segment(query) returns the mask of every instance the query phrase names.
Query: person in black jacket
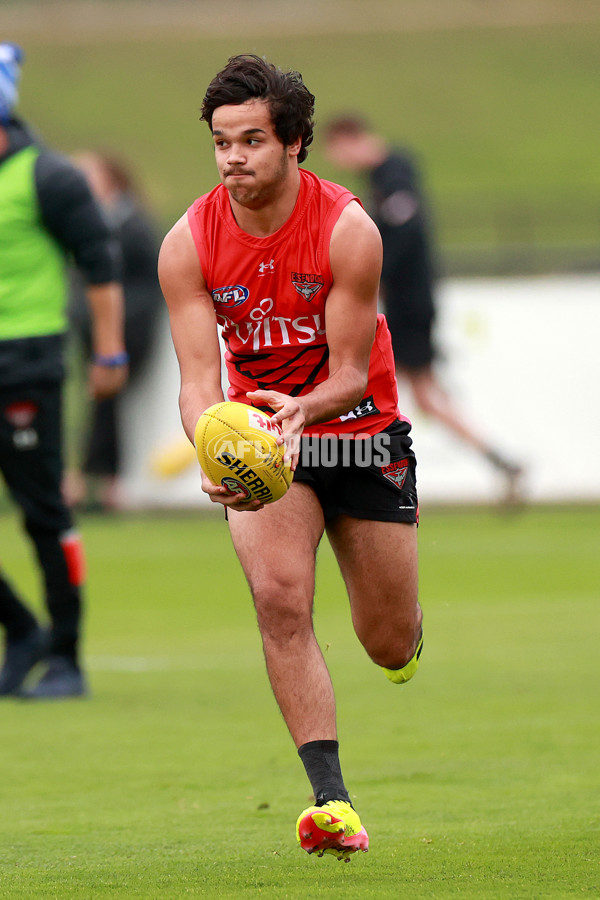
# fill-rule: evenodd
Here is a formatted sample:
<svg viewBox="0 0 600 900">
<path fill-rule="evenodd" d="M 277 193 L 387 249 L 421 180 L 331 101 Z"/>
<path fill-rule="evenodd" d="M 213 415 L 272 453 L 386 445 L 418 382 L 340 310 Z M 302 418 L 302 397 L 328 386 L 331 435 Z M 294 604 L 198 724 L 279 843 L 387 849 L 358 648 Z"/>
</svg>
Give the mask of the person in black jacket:
<svg viewBox="0 0 600 900">
<path fill-rule="evenodd" d="M 417 407 L 425 414 L 434 418 L 482 455 L 504 477 L 506 502 L 519 500 L 522 467 L 509 459 L 468 424 L 440 382 L 434 367 L 438 351 L 432 339 L 436 313 L 435 298 L 435 263 L 433 259 L 430 226 L 418 170 L 412 155 L 404 150 L 391 147 L 360 115 L 350 114 L 333 118 L 324 127 L 324 149 L 329 160 L 340 168 L 360 173 L 367 176 L 373 215 L 381 233 L 383 244 L 382 290 L 386 316 L 392 337 L 397 376 L 408 384 Z"/>
<path fill-rule="evenodd" d="M 87 689 L 80 658 L 80 628 L 84 566 L 83 546 L 61 492 L 62 466 L 61 403 L 64 376 L 63 345 L 67 325 L 66 310 L 68 291 L 66 259 L 73 258 L 86 280 L 93 325 L 93 356 L 88 374 L 92 396 L 108 397 L 120 390 L 128 374 L 122 324 L 123 303 L 118 248 L 82 174 L 63 157 L 44 147 L 14 112 L 23 53 L 17 45 L 3 42 L 0 46 L 0 469 L 12 498 L 21 511 L 25 531 L 32 542 L 42 575 L 51 628 L 44 630 L 0 570 L 0 623 L 5 630 L 6 648 L 0 675 L 0 696 L 20 694 L 35 698 L 81 696 Z M 22 690 L 29 671 L 42 659 L 46 667 L 36 686 Z"/>
<path fill-rule="evenodd" d="M 122 445 L 120 415 L 121 401 L 143 371 L 151 355 L 158 317 L 163 304 L 157 276 L 158 244 L 153 223 L 141 202 L 129 167 L 113 153 L 87 151 L 75 154 L 71 159 L 85 176 L 96 199 L 101 206 L 120 244 L 123 263 L 122 281 L 125 301 L 125 344 L 129 357 L 129 379 L 127 389 L 117 397 L 96 400 L 93 404 L 89 432 L 86 436 L 82 471 L 72 470 L 67 473 L 64 488 L 68 500 L 75 506 L 85 500 L 89 488 L 97 481 L 99 505 L 107 511 L 116 508 L 121 504 L 119 477 L 122 464 Z M 81 279 L 76 279 L 69 311 L 69 316 L 74 333 L 80 338 L 87 355 L 91 352 L 90 316 Z"/>
</svg>

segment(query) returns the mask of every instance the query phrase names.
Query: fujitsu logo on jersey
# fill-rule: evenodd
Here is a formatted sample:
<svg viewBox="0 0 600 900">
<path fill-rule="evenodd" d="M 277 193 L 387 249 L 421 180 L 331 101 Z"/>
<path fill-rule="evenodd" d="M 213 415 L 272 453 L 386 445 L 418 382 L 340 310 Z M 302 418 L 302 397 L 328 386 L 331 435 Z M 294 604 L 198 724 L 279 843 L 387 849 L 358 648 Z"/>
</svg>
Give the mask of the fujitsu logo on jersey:
<svg viewBox="0 0 600 900">
<path fill-rule="evenodd" d="M 231 308 L 239 306 L 247 300 L 250 294 L 249 289 L 241 285 L 237 284 L 218 288 L 210 292 L 213 300 L 221 308 Z"/>
<path fill-rule="evenodd" d="M 256 352 L 265 348 L 315 343 L 318 336 L 326 335 L 320 313 L 309 316 L 299 316 L 294 318 L 274 315 L 269 315 L 275 306 L 273 298 L 264 298 L 249 313 L 249 317 L 246 321 L 237 322 L 217 311 L 217 320 L 223 327 L 222 335 L 226 341 L 234 334 L 243 346 L 251 342 L 252 350 Z"/>
</svg>

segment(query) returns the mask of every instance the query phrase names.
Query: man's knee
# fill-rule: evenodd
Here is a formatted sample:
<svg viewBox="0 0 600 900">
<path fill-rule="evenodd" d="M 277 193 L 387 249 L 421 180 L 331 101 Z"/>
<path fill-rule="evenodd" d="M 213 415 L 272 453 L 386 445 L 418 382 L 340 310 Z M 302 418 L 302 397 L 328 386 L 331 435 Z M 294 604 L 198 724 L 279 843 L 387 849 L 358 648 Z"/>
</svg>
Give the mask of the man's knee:
<svg viewBox="0 0 600 900">
<path fill-rule="evenodd" d="M 416 651 L 419 638 L 412 632 L 390 635 L 387 639 L 370 646 L 365 646 L 371 660 L 380 666 L 395 669 L 403 668 L 413 657 Z"/>
<path fill-rule="evenodd" d="M 382 666 L 384 672 L 390 681 L 397 684 L 403 684 L 410 680 L 416 673 L 418 668 L 423 646 L 423 636 L 422 629 L 416 649 L 411 658 L 400 667 L 389 667 Z"/>
<path fill-rule="evenodd" d="M 420 606 L 416 606 L 415 617 L 393 627 L 387 620 L 381 627 L 374 628 L 363 642 L 364 646 L 372 661 L 388 672 L 410 671 L 414 674 L 422 646 L 422 614 Z"/>
<path fill-rule="evenodd" d="M 307 598 L 295 584 L 288 582 L 285 578 L 269 577 L 254 583 L 251 587 L 259 628 L 264 639 L 273 639 L 283 641 L 289 641 L 300 632 L 312 629 L 311 598 Z"/>
</svg>

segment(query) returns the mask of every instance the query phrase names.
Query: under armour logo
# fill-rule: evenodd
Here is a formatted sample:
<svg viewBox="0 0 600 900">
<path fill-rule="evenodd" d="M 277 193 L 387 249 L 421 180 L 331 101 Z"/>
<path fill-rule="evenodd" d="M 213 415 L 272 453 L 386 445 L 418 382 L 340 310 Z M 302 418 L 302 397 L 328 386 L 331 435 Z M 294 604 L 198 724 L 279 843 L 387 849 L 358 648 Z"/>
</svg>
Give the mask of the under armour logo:
<svg viewBox="0 0 600 900">
<path fill-rule="evenodd" d="M 375 406 L 373 396 L 369 396 L 361 401 L 361 403 L 348 413 L 339 417 L 342 422 L 361 417 L 377 414 L 381 411 Z"/>
<path fill-rule="evenodd" d="M 275 265 L 275 261 L 276 260 L 272 259 L 268 262 L 263 262 L 258 266 L 260 275 L 265 275 L 265 273 L 274 271 Z"/>
</svg>

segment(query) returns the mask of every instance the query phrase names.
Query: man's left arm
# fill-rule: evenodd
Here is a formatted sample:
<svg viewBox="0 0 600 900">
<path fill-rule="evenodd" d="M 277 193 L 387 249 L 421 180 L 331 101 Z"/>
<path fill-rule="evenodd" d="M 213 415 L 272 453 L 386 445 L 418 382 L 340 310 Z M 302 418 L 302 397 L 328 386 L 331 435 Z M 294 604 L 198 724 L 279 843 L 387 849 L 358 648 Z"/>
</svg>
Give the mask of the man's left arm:
<svg viewBox="0 0 600 900">
<path fill-rule="evenodd" d="M 330 247 L 330 261 L 334 280 L 326 302 L 326 332 L 329 351 L 329 377 L 309 393 L 300 397 L 292 397 L 273 391 L 255 391 L 247 394 L 252 401 L 266 402 L 276 411 L 273 420 L 281 424 L 287 444 L 292 435 L 299 436 L 306 425 L 328 421 L 352 410 L 363 398 L 367 386 L 369 360 L 376 330 L 378 292 L 382 261 L 381 235 L 374 223 L 358 203 L 352 201 L 343 211 L 333 230 Z"/>
</svg>

